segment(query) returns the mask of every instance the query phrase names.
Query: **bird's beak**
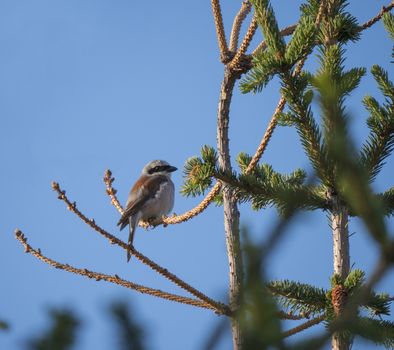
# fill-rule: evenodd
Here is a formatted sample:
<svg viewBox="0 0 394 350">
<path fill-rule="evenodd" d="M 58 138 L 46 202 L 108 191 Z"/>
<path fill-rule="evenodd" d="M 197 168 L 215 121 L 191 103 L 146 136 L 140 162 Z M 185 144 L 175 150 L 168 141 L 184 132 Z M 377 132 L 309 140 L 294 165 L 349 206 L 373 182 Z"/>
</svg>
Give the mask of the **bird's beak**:
<svg viewBox="0 0 394 350">
<path fill-rule="evenodd" d="M 167 170 L 169 172 L 173 172 L 177 170 L 177 168 L 173 166 L 169 166 Z"/>
</svg>

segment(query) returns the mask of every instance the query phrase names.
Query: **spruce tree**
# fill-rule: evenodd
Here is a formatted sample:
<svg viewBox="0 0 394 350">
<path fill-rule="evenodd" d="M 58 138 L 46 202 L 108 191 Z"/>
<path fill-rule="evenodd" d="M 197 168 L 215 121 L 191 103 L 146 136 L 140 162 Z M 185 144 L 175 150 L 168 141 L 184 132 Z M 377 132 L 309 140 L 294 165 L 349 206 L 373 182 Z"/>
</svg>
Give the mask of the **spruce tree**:
<svg viewBox="0 0 394 350">
<path fill-rule="evenodd" d="M 382 105 L 373 96 L 365 96 L 362 102 L 370 115 L 367 121 L 369 136 L 360 150 L 356 149 L 350 137 L 349 111 L 346 107 L 346 99 L 359 85 L 367 72 L 364 67 L 355 67 L 345 71 L 346 47 L 349 41 L 356 42 L 362 38 L 362 27 L 347 9 L 347 0 L 308 1 L 301 6 L 301 16 L 291 39 L 286 43 L 279 29 L 273 8 L 267 0 L 253 0 L 258 23 L 266 42 L 266 50 L 261 50 L 253 57 L 252 68 L 241 81 L 241 92 L 262 92 L 275 75 L 281 80 L 281 91 L 288 107 L 277 115 L 279 125 L 296 128 L 303 148 L 314 170 L 314 181 L 308 181 L 307 172 L 299 168 L 290 174 L 279 174 L 268 164 L 260 164 L 250 173 L 246 171 L 253 157 L 243 153 L 237 158 L 240 172 L 230 171 L 220 166 L 214 149 L 206 146 L 201 150 L 201 157 L 190 159 L 186 167 L 185 195 L 197 195 L 211 186 L 211 179 L 215 178 L 233 188 L 238 201 L 251 203 L 253 209 L 260 210 L 274 205 L 286 223 L 296 210 L 320 210 L 328 212 L 333 239 L 334 269 L 330 288 L 323 289 L 297 281 L 269 281 L 262 285 L 260 265 L 264 249 L 256 249 L 247 259 L 253 261 L 246 267 L 247 273 L 243 293 L 244 299 L 240 314 L 244 324 L 244 349 L 265 348 L 273 344 L 284 349 L 278 324 L 268 320 L 276 309 L 258 298 L 273 296 L 281 307 L 280 314 L 292 319 L 313 318 L 295 332 L 324 321 L 332 340 L 332 349 L 350 349 L 353 338 L 359 336 L 389 348 L 394 348 L 394 323 L 381 317 L 390 313 L 391 298 L 386 294 L 376 294 L 373 289 L 375 275 L 367 282 L 363 271 L 350 268 L 349 220 L 353 217 L 361 218 L 380 247 L 382 256 L 376 274 L 383 274 L 393 260 L 393 242 L 388 233 L 384 218 L 394 213 L 394 187 L 383 193 L 374 193 L 371 186 L 394 147 L 394 86 L 384 68 L 375 65 L 370 70 L 385 100 Z M 309 55 L 316 55 L 320 65 L 316 72 L 309 72 L 301 68 Z M 392 39 L 394 31 L 394 16 L 387 12 L 384 16 L 384 23 Z M 314 349 L 323 344 L 314 340 L 303 345 Z M 258 311 L 242 310 L 250 306 L 252 299 Z M 319 111 L 312 109 L 312 101 L 318 101 Z M 259 296 L 254 295 L 256 287 L 260 292 Z M 370 315 L 366 316 L 362 309 L 369 311 Z"/>
</svg>

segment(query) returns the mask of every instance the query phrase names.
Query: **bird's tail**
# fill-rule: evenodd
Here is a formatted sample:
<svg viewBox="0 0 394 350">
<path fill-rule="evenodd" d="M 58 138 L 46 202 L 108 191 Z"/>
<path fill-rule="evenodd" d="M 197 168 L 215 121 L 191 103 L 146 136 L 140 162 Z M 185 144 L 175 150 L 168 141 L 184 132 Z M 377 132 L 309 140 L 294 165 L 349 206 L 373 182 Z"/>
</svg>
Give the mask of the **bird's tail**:
<svg viewBox="0 0 394 350">
<path fill-rule="evenodd" d="M 131 257 L 131 250 L 133 247 L 133 243 L 135 231 L 139 220 L 139 217 L 135 215 L 133 215 L 129 217 L 129 234 L 127 250 L 127 262 L 129 262 Z"/>
</svg>

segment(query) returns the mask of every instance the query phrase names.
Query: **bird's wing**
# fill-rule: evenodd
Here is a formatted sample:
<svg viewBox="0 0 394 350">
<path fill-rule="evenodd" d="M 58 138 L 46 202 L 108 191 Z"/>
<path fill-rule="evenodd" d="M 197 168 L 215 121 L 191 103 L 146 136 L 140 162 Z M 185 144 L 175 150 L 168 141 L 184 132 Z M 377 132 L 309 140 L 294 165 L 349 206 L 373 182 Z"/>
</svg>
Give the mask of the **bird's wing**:
<svg viewBox="0 0 394 350">
<path fill-rule="evenodd" d="M 168 177 L 161 175 L 154 176 L 142 176 L 134 185 L 130 192 L 126 205 L 125 211 L 117 224 L 121 230 L 128 224 L 128 218 L 138 212 L 149 200 L 154 198 L 159 191 L 161 186 L 169 181 Z"/>
</svg>

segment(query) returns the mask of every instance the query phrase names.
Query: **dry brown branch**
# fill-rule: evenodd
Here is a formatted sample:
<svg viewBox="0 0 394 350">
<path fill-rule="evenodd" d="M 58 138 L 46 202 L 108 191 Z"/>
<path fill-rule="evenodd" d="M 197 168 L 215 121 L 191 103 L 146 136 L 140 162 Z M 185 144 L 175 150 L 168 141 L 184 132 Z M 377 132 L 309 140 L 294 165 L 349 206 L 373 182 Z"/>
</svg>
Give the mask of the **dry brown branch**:
<svg viewBox="0 0 394 350">
<path fill-rule="evenodd" d="M 239 35 L 241 27 L 242 24 L 246 17 L 249 13 L 251 9 L 252 5 L 251 5 L 250 1 L 247 0 L 242 2 L 241 8 L 235 17 L 233 24 L 233 25 L 230 38 L 230 48 L 229 48 L 231 52 L 235 52 L 237 50 L 238 44 Z"/>
<path fill-rule="evenodd" d="M 236 54 L 232 60 L 229 65 L 229 68 L 234 69 L 235 67 L 236 69 L 239 64 L 241 58 L 245 55 L 246 51 L 250 44 L 251 40 L 252 40 L 258 26 L 256 16 L 253 16 L 253 18 L 242 42 Z"/>
<path fill-rule="evenodd" d="M 103 179 L 106 186 L 106 192 L 110 198 L 111 199 L 111 203 L 118 211 L 122 216 L 124 212 L 124 211 L 116 195 L 117 191 L 117 190 L 112 187 L 112 184 L 116 178 L 112 177 L 112 173 L 108 168 L 105 172 L 104 178 Z"/>
<path fill-rule="evenodd" d="M 282 96 L 276 108 L 262 139 L 259 145 L 246 170 L 245 169 L 246 174 L 249 174 L 255 167 L 256 166 L 265 150 L 277 124 L 277 120 L 279 115 L 282 111 L 284 107 L 286 102 L 284 98 Z"/>
<path fill-rule="evenodd" d="M 223 63 L 227 63 L 229 57 L 227 44 L 225 34 L 220 4 L 220 0 L 211 0 L 212 9 L 214 18 L 216 31 L 219 47 L 220 52 L 221 60 Z"/>
<path fill-rule="evenodd" d="M 72 273 L 87 277 L 98 281 L 102 280 L 122 286 L 126 288 L 134 290 L 143 294 L 146 294 L 158 297 L 164 299 L 176 302 L 213 310 L 219 312 L 216 308 L 205 302 L 195 299 L 185 297 L 165 292 L 158 289 L 155 289 L 137 284 L 123 279 L 116 275 L 109 275 L 88 270 L 89 269 L 82 269 L 58 262 L 43 255 L 40 249 L 34 249 L 27 243 L 27 239 L 23 233 L 19 230 L 15 230 L 15 238 L 24 246 L 26 253 L 29 253 L 38 259 L 58 269 L 61 269 L 66 271 Z"/>
<path fill-rule="evenodd" d="M 51 186 L 54 191 L 58 194 L 58 199 L 63 201 L 67 205 L 67 209 L 72 212 L 79 217 L 82 221 L 108 239 L 113 245 L 118 239 L 97 225 L 94 219 L 90 219 L 83 214 L 77 207 L 76 202 L 71 202 L 66 195 L 66 191 L 62 190 L 57 182 L 52 182 Z"/>
<path fill-rule="evenodd" d="M 383 6 L 378 14 L 374 17 L 359 27 L 360 32 L 361 31 L 366 29 L 369 28 L 376 23 L 382 18 L 385 13 L 391 11 L 394 7 L 394 1 L 391 1 L 389 5 L 385 7 L 386 6 Z"/>
<path fill-rule="evenodd" d="M 300 332 L 304 330 L 320 323 L 324 320 L 324 316 L 319 316 L 319 317 L 312 319 L 300 325 L 289 330 L 284 332 L 282 335 L 283 338 L 289 337 Z"/>
<path fill-rule="evenodd" d="M 137 259 L 175 284 L 187 291 L 191 294 L 211 305 L 221 314 L 227 314 L 231 312 L 225 304 L 215 301 L 182 280 L 170 272 L 139 252 L 134 248 L 130 251 Z M 58 183 L 53 182 L 52 187 L 58 194 L 58 199 L 62 200 L 66 204 L 68 209 L 78 216 L 82 221 L 109 240 L 111 244 L 116 244 L 126 251 L 128 247 L 126 243 L 114 236 L 96 224 L 96 222 L 92 219 L 88 219 L 77 207 L 75 202 L 71 202 L 66 195 L 64 190 L 61 189 Z"/>
</svg>

